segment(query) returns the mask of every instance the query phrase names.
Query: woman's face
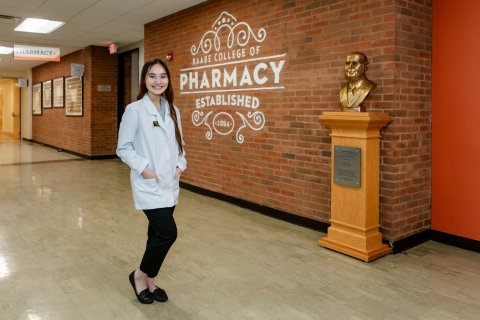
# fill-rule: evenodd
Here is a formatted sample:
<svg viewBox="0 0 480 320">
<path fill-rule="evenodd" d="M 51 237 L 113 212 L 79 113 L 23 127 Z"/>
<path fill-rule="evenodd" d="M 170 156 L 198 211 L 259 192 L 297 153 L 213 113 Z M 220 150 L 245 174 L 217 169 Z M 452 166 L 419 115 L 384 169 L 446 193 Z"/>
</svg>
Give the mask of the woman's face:
<svg viewBox="0 0 480 320">
<path fill-rule="evenodd" d="M 169 80 L 166 72 L 162 65 L 156 64 L 151 66 L 145 78 L 145 82 L 148 93 L 155 95 L 160 96 L 164 93 L 168 86 Z"/>
</svg>

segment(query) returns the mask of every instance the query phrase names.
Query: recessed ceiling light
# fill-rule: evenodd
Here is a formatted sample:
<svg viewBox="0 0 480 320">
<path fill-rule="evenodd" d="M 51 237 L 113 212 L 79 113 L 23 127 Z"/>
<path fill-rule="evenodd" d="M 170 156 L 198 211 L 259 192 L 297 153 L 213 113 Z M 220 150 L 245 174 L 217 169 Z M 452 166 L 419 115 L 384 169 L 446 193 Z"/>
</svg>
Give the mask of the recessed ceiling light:
<svg viewBox="0 0 480 320">
<path fill-rule="evenodd" d="M 6 54 L 4 55 L 11 54 L 14 50 L 15 49 L 8 47 L 0 46 L 0 54 Z"/>
<path fill-rule="evenodd" d="M 17 31 L 24 32 L 39 33 L 46 34 L 50 33 L 66 23 L 59 21 L 55 21 L 40 19 L 31 18 L 27 18 L 14 30 Z"/>
</svg>

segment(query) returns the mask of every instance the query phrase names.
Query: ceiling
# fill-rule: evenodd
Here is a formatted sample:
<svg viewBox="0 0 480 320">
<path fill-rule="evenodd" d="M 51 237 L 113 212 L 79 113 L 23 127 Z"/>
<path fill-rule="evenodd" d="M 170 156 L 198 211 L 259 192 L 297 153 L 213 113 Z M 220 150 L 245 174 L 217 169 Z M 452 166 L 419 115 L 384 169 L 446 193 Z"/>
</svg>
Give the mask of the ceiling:
<svg viewBox="0 0 480 320">
<path fill-rule="evenodd" d="M 103 46 L 107 47 L 111 43 L 116 43 L 119 48 L 144 39 L 144 24 L 158 19 L 200 3 L 205 0 L 0 0 L 0 15 L 17 17 L 21 19 L 16 23 L 7 19 L 0 19 L 0 46 L 12 47 L 17 44 L 60 48 L 61 56 L 68 54 L 91 45 Z M 39 18 L 66 22 L 63 26 L 49 34 L 42 34 L 19 32 L 14 31 L 17 25 L 27 18 Z M 44 61 L 25 61 L 13 60 L 13 54 L 8 55 L 0 55 L 0 72 L 11 71 L 23 71 L 44 63 Z"/>
</svg>

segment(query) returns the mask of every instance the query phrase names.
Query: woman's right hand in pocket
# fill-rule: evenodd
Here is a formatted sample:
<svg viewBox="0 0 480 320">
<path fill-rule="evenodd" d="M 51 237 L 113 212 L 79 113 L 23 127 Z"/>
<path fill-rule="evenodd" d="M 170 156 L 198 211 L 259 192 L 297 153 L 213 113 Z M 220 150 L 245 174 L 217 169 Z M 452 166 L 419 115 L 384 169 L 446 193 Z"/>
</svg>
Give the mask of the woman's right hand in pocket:
<svg viewBox="0 0 480 320">
<path fill-rule="evenodd" d="M 156 173 L 152 170 L 147 167 L 146 167 L 141 174 L 144 179 L 156 179 L 154 180 L 158 183 L 160 183 L 160 179 Z"/>
</svg>

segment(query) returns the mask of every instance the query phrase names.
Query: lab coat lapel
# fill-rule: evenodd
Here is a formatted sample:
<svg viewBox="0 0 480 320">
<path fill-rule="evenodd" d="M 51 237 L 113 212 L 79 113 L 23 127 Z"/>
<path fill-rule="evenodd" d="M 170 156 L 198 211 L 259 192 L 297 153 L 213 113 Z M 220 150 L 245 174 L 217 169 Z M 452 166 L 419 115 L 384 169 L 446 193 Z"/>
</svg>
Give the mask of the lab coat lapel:
<svg viewBox="0 0 480 320">
<path fill-rule="evenodd" d="M 165 120 L 163 120 L 154 104 L 153 103 L 150 99 L 146 93 L 143 99 L 144 104 L 146 107 L 147 113 L 150 115 L 155 116 L 160 128 L 162 128 L 167 134 L 172 121 L 170 118 L 170 109 L 168 105 L 168 102 L 165 103 L 166 109 Z"/>
<path fill-rule="evenodd" d="M 169 130 L 169 126 L 172 125 L 172 120 L 170 116 L 170 108 L 168 102 L 165 101 L 165 109 L 166 107 L 165 114 L 165 121 L 162 121 L 163 128 L 168 134 Z"/>
<path fill-rule="evenodd" d="M 158 112 L 155 106 L 151 101 L 147 94 L 146 93 L 142 100 L 146 108 L 146 110 L 149 115 L 158 116 Z"/>
</svg>

